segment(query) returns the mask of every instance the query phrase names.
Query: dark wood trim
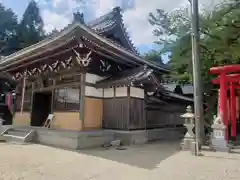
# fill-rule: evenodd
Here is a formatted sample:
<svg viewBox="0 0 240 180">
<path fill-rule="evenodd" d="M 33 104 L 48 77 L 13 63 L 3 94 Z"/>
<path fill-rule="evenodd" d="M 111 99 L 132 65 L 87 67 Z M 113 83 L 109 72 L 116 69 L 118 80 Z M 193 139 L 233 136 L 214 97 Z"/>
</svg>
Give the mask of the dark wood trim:
<svg viewBox="0 0 240 180">
<path fill-rule="evenodd" d="M 25 67 L 32 64 L 46 59 L 50 59 L 51 58 L 65 53 L 72 50 L 73 48 L 78 47 L 78 43 L 77 45 L 71 47 L 64 50 L 60 52 L 54 53 L 48 56 L 44 56 L 44 57 L 33 60 L 29 62 L 24 63 L 20 65 L 10 68 L 7 70 L 6 70 L 7 72 L 18 69 L 22 67 Z M 49 50 L 48 48 L 48 51 L 53 51 L 65 45 L 66 44 L 68 43 L 65 42 L 57 46 L 55 46 L 51 49 Z M 22 63 L 22 62 L 27 60 L 29 58 L 23 58 L 21 61 L 17 62 L 16 63 Z M 8 65 L 5 65 L 4 69 L 10 66 L 13 66 L 15 63 L 14 63 L 12 63 Z M 37 56 L 43 53 L 41 52 L 34 56 Z M 69 43 L 71 42 L 70 40 Z M 35 57 L 30 57 L 33 58 Z"/>
<path fill-rule="evenodd" d="M 132 97 L 131 95 L 130 98 L 134 99 L 145 100 L 144 98 Z"/>
<path fill-rule="evenodd" d="M 103 97 L 99 97 L 91 96 L 86 96 L 84 97 L 88 98 L 101 99 L 105 99 Z"/>
<path fill-rule="evenodd" d="M 77 66 L 78 67 L 73 67 L 69 69 L 62 69 L 56 72 L 50 72 L 46 74 L 42 73 L 39 75 L 29 77 L 29 79 L 34 80 L 39 78 L 40 77 L 44 79 L 47 78 L 47 79 L 52 78 L 52 79 L 57 78 L 58 78 L 64 75 L 65 76 L 72 76 L 81 74 L 81 70 L 82 70 L 81 68 Z"/>
<path fill-rule="evenodd" d="M 61 110 L 58 110 L 54 109 L 52 113 L 56 112 L 67 113 L 76 112 L 74 113 L 79 113 L 79 110 L 63 110 L 65 111 Z"/>
<path fill-rule="evenodd" d="M 127 103 L 128 109 L 127 107 L 128 111 L 127 114 L 128 112 L 128 130 L 130 130 L 129 127 L 130 129 L 129 125 L 130 127 L 130 121 L 131 115 L 130 117 L 131 109 L 131 104 L 130 99 L 131 101 L 130 92 L 130 86 L 127 86 Z"/>
<path fill-rule="evenodd" d="M 31 108 L 30 106 L 31 110 L 31 114 L 32 114 L 33 104 L 34 93 L 35 85 L 35 84 L 36 83 L 32 82 L 32 86 L 31 99 Z"/>
<path fill-rule="evenodd" d="M 26 77 L 25 75 L 23 79 L 22 93 L 21 106 L 21 114 L 23 112 L 24 100 L 25 93 L 26 85 L 26 80 L 27 82 Z"/>
<path fill-rule="evenodd" d="M 81 80 L 80 85 L 81 83 L 80 92 L 79 100 L 80 104 L 80 112 L 79 110 L 80 115 L 79 116 L 81 121 L 82 127 L 83 130 L 84 128 L 84 118 L 85 102 L 85 94 L 86 78 L 86 73 L 83 73 L 81 76 Z"/>
<path fill-rule="evenodd" d="M 52 91 L 51 104 L 51 113 L 53 113 L 55 101 L 55 85 L 56 81 L 54 79 L 53 81 L 53 86 Z"/>
<path fill-rule="evenodd" d="M 53 89 L 53 88 L 57 89 L 60 88 L 73 87 L 85 85 L 86 86 L 95 87 L 94 84 L 90 83 L 85 82 L 87 83 L 76 82 L 72 82 L 74 83 L 69 83 L 58 85 L 46 87 L 38 89 L 35 89 L 34 92 L 38 92 L 49 91 Z"/>
</svg>

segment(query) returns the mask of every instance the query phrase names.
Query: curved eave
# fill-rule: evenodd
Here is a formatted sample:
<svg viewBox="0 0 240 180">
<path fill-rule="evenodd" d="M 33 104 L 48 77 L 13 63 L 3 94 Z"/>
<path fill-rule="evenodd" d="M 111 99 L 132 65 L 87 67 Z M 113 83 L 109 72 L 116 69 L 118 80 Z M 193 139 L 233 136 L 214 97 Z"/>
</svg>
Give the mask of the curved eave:
<svg viewBox="0 0 240 180">
<path fill-rule="evenodd" d="M 50 46 L 60 40 L 64 40 L 63 38 L 68 35 L 71 34 L 72 30 L 75 28 L 74 24 L 71 24 L 68 26 L 60 32 L 58 33 L 54 36 L 49 37 L 37 43 L 23 49 L 1 59 L 0 66 L 0 68 L 5 65 L 12 62 L 19 62 L 16 60 L 24 58 L 28 56 L 29 56 L 29 59 L 32 55 L 29 54 L 34 54 L 34 52 L 43 52 L 48 50 L 45 48 Z M 40 50 L 40 49 L 44 49 L 44 50 Z"/>
<path fill-rule="evenodd" d="M 173 92 L 167 91 L 166 90 L 165 95 L 166 95 L 173 98 L 186 101 L 193 103 L 194 102 L 193 98 L 189 98 L 189 97 L 177 94 Z"/>
<path fill-rule="evenodd" d="M 97 40 L 101 42 L 108 47 L 109 47 L 118 51 L 118 53 L 124 54 L 126 56 L 131 59 L 133 59 L 137 62 L 141 64 L 145 64 L 164 73 L 168 73 L 171 71 L 168 69 L 166 69 L 160 66 L 153 62 L 148 61 L 135 54 L 129 50 L 128 50 L 124 48 L 120 45 L 113 42 L 108 39 L 103 37 L 95 32 L 95 31 L 84 25 L 74 22 L 76 23 L 74 23 L 70 25 L 54 37 L 43 40 L 36 44 L 23 49 L 4 58 L 2 60 L 0 63 L 0 66 L 3 66 L 9 63 L 25 57 L 34 52 L 39 52 L 41 48 L 42 49 L 48 49 L 44 47 L 46 47 L 61 39 L 66 36 L 70 35 L 71 33 L 75 32 L 74 30 L 78 29 L 93 37 Z"/>
<path fill-rule="evenodd" d="M 9 84 L 12 89 L 15 89 L 17 83 L 16 82 L 12 77 L 12 76 L 7 73 L 3 72 L 0 72 L 0 81 L 6 83 L 6 81 L 8 85 Z"/>
</svg>

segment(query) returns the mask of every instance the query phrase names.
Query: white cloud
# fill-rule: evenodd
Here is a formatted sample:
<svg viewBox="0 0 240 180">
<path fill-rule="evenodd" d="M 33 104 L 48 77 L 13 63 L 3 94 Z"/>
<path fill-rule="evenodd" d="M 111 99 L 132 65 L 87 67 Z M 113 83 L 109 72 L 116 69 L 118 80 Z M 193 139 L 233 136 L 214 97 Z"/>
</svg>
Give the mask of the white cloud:
<svg viewBox="0 0 240 180">
<path fill-rule="evenodd" d="M 149 24 L 148 20 L 148 16 L 149 12 L 155 12 L 156 8 L 160 8 L 165 10 L 170 11 L 181 6 L 185 6 L 188 4 L 188 0 L 151 0 L 151 4 L 149 0 L 134 0 L 134 4 L 132 8 L 125 11 L 123 15 L 124 22 L 131 37 L 133 41 L 136 46 L 143 44 L 151 44 L 155 39 L 152 33 L 153 27 Z M 130 0 L 52 0 L 51 3 L 54 11 L 43 9 L 42 13 L 45 24 L 45 30 L 50 31 L 54 28 L 61 29 L 65 26 L 70 22 L 72 17 L 72 13 L 77 10 L 83 11 L 87 11 L 93 18 L 104 14 L 112 10 L 112 7 L 121 6 Z M 200 3 L 207 4 L 207 5 L 221 1 L 219 0 L 200 0 Z M 47 2 L 45 0 L 41 2 Z"/>
<path fill-rule="evenodd" d="M 63 29 L 66 25 L 70 23 L 70 20 L 69 19 L 54 12 L 48 11 L 50 10 L 44 9 L 46 10 L 42 10 L 42 16 L 45 26 L 44 28 L 46 32 L 50 32 L 54 29 L 56 28 L 57 29 Z"/>
</svg>

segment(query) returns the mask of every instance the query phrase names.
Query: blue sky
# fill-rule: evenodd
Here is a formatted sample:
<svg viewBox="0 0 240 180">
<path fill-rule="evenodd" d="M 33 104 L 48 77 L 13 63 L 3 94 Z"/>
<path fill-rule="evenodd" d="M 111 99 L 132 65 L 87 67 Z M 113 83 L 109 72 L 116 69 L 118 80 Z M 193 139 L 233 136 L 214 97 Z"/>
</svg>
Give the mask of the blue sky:
<svg viewBox="0 0 240 180">
<path fill-rule="evenodd" d="M 84 13 L 86 20 L 91 20 L 112 10 L 113 7 L 119 6 L 124 9 L 123 16 L 124 23 L 131 38 L 134 44 L 142 54 L 150 50 L 159 48 L 157 45 L 153 43 L 157 38 L 152 35 L 153 28 L 148 21 L 148 16 L 149 12 L 154 12 L 158 8 L 164 9 L 166 11 L 171 11 L 182 6 L 188 6 L 188 0 L 151 0 L 151 4 L 146 0 L 35 0 L 39 5 L 41 12 L 41 14 L 45 24 L 45 31 L 50 32 L 53 28 L 60 29 L 64 28 L 67 24 L 71 22 L 73 12 L 79 11 Z M 5 7 L 13 9 L 20 19 L 30 0 L 0 0 L 0 1 Z M 200 3 L 213 3 L 218 2 L 221 0 L 200 0 Z M 166 56 L 164 59 L 167 60 Z"/>
<path fill-rule="evenodd" d="M 46 24 L 47 30 L 48 31 L 50 31 L 53 27 L 59 29 L 63 28 L 65 24 L 67 24 L 68 23 L 66 19 L 71 19 L 71 16 L 73 12 L 78 10 L 83 11 L 84 11 L 85 17 L 87 19 L 93 19 L 99 15 L 106 13 L 109 10 L 115 5 L 119 5 L 123 8 L 127 8 L 126 9 L 135 7 L 134 6 L 134 1 L 127 1 L 123 0 L 123 1 L 114 2 L 114 0 L 112 0 L 113 3 L 109 7 L 102 7 L 101 3 L 97 4 L 95 0 L 95 6 L 99 6 L 103 9 L 102 13 L 100 10 L 97 14 L 92 14 L 91 12 L 95 8 L 89 8 L 86 4 L 81 7 L 80 3 L 77 5 L 75 9 L 72 8 L 70 3 L 66 3 L 67 5 L 63 2 L 60 0 L 37 0 L 37 1 L 42 12 L 44 17 L 43 18 Z M 19 20 L 20 20 L 30 0 L 0 0 L 0 2 L 2 2 L 5 7 L 13 9 L 14 11 L 17 15 Z M 158 48 L 158 46 L 151 42 L 142 42 L 136 43 L 134 42 L 135 45 L 139 50 L 142 53 L 148 52 L 149 50 Z M 47 21 L 45 16 L 49 16 L 47 18 L 52 19 L 56 19 L 58 15 L 59 16 L 59 20 L 64 19 L 62 24 L 59 25 L 57 21 L 53 22 L 52 23 Z M 105 0 L 106 4 L 108 0 Z M 131 37 L 131 32 L 129 32 L 129 33 Z M 64 0 L 67 1 L 69 0 Z M 84 8 L 85 5 L 85 10 Z"/>
</svg>

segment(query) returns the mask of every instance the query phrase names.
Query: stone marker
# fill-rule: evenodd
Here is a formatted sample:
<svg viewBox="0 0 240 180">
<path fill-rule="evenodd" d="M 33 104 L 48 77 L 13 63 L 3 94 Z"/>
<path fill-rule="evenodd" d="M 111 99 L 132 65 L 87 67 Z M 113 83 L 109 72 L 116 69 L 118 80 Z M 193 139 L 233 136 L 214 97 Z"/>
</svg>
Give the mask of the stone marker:
<svg viewBox="0 0 240 180">
<path fill-rule="evenodd" d="M 213 131 L 211 139 L 211 148 L 216 151 L 227 152 L 231 151 L 230 150 L 230 149 L 226 140 L 225 139 L 226 126 L 223 123 L 222 119 L 222 115 L 220 113 L 220 117 L 215 117 L 213 125 L 211 126 L 213 130 Z"/>
</svg>

